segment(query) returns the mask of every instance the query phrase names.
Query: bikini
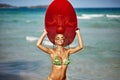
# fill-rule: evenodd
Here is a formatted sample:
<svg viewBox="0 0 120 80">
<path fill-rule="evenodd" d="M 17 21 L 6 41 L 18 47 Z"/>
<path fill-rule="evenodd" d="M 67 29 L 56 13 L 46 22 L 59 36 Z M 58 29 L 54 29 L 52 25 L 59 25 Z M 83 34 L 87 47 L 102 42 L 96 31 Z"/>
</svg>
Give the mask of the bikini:
<svg viewBox="0 0 120 80">
<path fill-rule="evenodd" d="M 59 57 L 60 56 L 56 56 L 53 62 L 54 65 L 60 65 L 58 66 L 62 65 L 62 63 Z M 64 63 L 64 65 L 68 65 L 70 63 L 70 59 L 67 57 Z"/>
</svg>

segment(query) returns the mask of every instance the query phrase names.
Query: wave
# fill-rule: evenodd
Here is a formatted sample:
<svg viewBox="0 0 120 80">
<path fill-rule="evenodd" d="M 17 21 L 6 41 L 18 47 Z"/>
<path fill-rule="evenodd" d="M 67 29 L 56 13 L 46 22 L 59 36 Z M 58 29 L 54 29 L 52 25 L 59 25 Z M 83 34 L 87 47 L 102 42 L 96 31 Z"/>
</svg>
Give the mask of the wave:
<svg viewBox="0 0 120 80">
<path fill-rule="evenodd" d="M 93 17 L 104 17 L 104 14 L 82 14 L 82 16 Z"/>
<path fill-rule="evenodd" d="M 53 46 L 53 43 L 49 42 L 51 41 L 45 40 L 43 42 L 44 45 L 49 46 Z"/>
<path fill-rule="evenodd" d="M 26 40 L 30 42 L 34 42 L 34 41 L 38 40 L 38 37 L 30 36 L 26 36 Z M 53 46 L 53 42 L 52 44 L 48 39 L 45 39 L 43 42 L 44 45 L 49 46 Z"/>
<path fill-rule="evenodd" d="M 91 19 L 91 17 L 83 16 L 77 16 L 77 19 Z"/>
<path fill-rule="evenodd" d="M 120 15 L 111 15 L 107 14 L 106 17 L 109 18 L 120 18 Z"/>
<path fill-rule="evenodd" d="M 26 36 L 26 40 L 32 42 L 38 40 L 38 38 L 36 37 L 30 36 Z"/>
<path fill-rule="evenodd" d="M 89 19 L 101 17 L 104 17 L 104 14 L 82 14 L 81 16 L 77 16 L 77 19 Z"/>
</svg>

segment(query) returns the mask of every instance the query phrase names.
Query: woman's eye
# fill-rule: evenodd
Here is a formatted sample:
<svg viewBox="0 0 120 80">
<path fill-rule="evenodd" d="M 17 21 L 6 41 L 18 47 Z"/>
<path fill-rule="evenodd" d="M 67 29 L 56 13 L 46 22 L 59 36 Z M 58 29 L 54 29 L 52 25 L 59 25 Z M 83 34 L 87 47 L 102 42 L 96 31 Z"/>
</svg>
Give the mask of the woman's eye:
<svg viewBox="0 0 120 80">
<path fill-rule="evenodd" d="M 59 38 L 56 38 L 56 40 L 59 40 Z"/>
</svg>

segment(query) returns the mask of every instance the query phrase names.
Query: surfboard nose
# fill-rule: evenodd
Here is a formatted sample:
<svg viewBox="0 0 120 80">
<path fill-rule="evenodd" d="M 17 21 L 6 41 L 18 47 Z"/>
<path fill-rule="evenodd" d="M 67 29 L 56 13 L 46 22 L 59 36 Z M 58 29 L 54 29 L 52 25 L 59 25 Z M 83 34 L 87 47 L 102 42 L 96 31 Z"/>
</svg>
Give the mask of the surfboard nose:
<svg viewBox="0 0 120 80">
<path fill-rule="evenodd" d="M 56 31 L 58 35 L 59 34 L 64 34 L 65 30 L 62 26 L 59 26 Z"/>
</svg>

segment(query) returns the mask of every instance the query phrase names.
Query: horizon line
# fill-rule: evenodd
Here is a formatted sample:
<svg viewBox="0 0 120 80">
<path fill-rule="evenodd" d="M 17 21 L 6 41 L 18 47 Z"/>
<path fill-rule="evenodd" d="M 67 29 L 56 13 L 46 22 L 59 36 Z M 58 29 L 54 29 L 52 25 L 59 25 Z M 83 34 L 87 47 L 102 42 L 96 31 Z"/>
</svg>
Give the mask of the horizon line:
<svg viewBox="0 0 120 80">
<path fill-rule="evenodd" d="M 27 8 L 31 8 L 31 7 L 35 8 L 39 6 L 43 7 L 47 7 L 46 8 L 50 5 L 32 5 L 26 6 L 28 5 L 24 6 L 18 6 L 6 3 L 0 3 L 0 5 L 4 4 L 2 5 L 8 5 L 12 7 L 21 8 L 26 7 Z M 115 7 L 108 6 L 110 7 L 101 7 L 103 6 L 95 7 L 74 7 L 73 5 L 73 8 L 120 8 L 120 7 L 114 6 Z M 2 8 L 1 6 L 0 8 Z M 3 6 L 3 8 L 4 8 L 4 7 Z"/>
</svg>

